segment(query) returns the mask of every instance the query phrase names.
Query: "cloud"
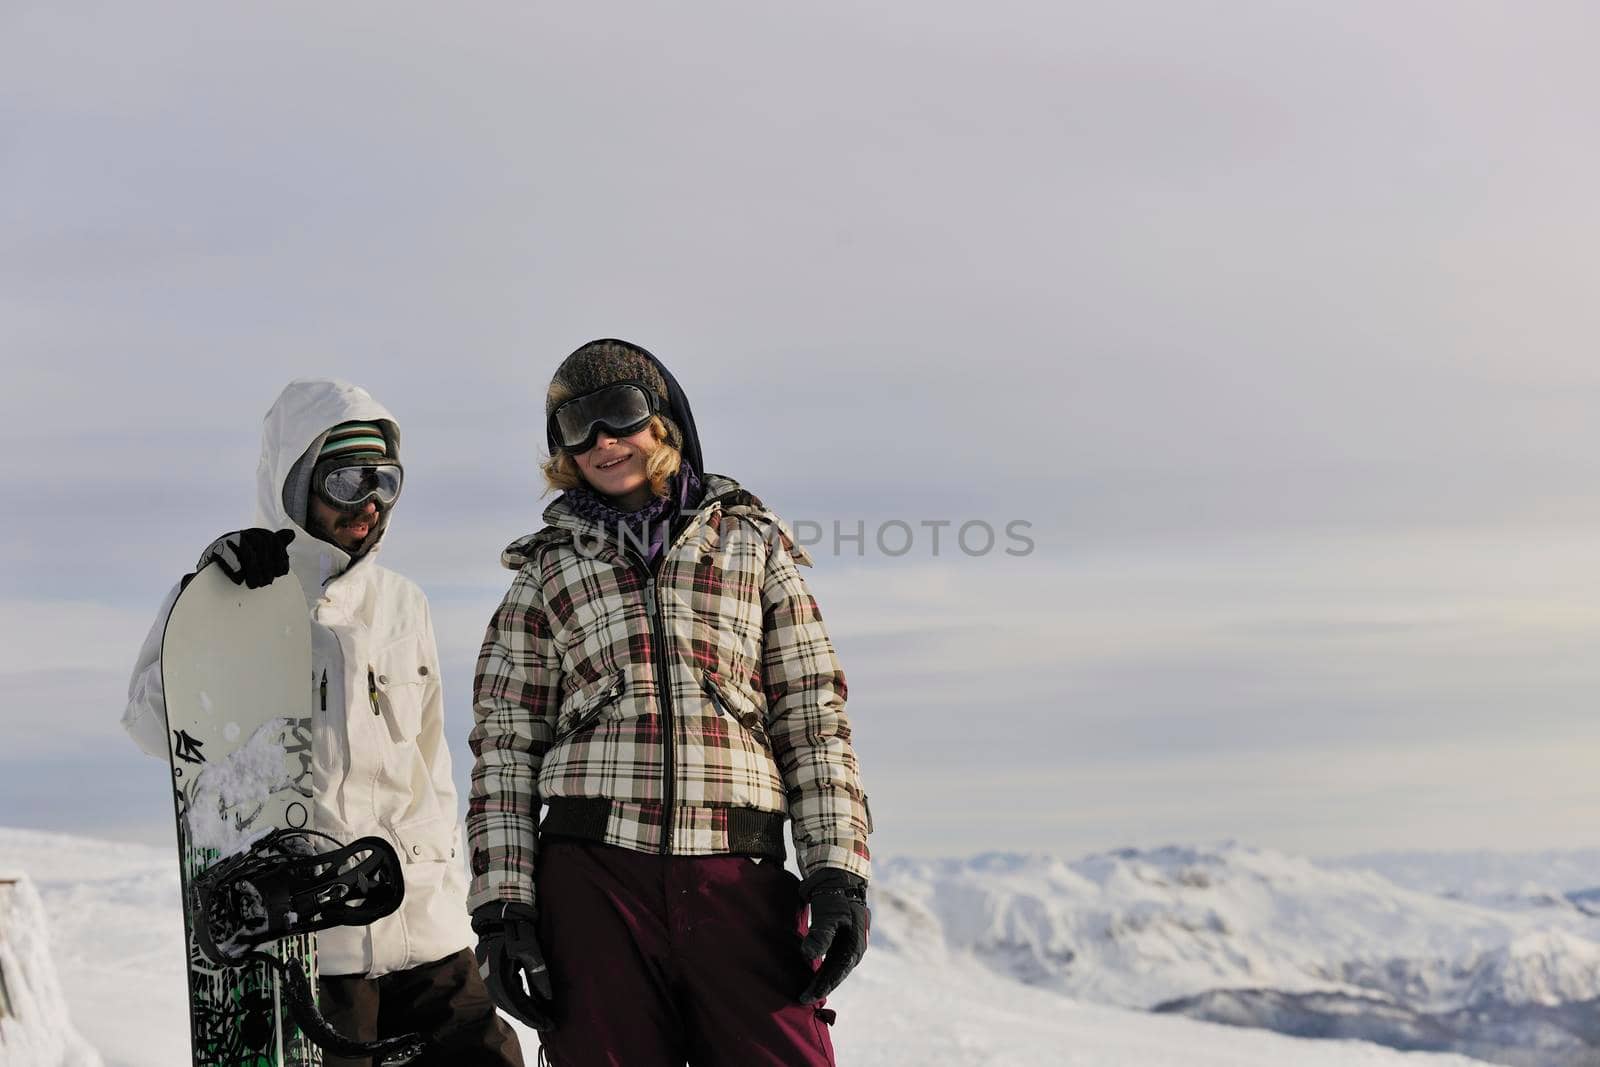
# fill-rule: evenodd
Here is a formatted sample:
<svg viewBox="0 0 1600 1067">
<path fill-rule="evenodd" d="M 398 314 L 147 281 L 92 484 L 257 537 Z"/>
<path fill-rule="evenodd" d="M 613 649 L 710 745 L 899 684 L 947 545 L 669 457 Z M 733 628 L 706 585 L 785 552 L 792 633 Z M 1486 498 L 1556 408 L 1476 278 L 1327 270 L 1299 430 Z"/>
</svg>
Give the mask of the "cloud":
<svg viewBox="0 0 1600 1067">
<path fill-rule="evenodd" d="M 83 745 L 110 742 L 130 744 L 119 723 L 126 701 L 128 674 L 111 670 L 81 669 L 62 669 L 0 673 L 0 691 L 4 692 L 8 711 L 5 719 L 3 763 L 29 763 L 39 756 L 60 757 L 80 750 Z M 127 657 L 131 668 L 132 651 Z"/>
<path fill-rule="evenodd" d="M 0 678 L 20 699 L 1 746 L 25 787 L 55 788 L 25 761 L 98 736 L 159 597 L 213 537 L 250 519 L 259 418 L 287 378 L 313 372 L 362 381 L 406 425 L 407 492 L 383 558 L 432 594 L 455 733 L 464 735 L 475 645 L 507 581 L 498 550 L 539 524 L 542 391 L 559 357 L 590 336 L 631 336 L 660 353 L 690 392 L 712 469 L 734 475 L 792 519 L 823 523 L 1026 518 L 1038 547 L 1027 558 L 821 553 L 812 581 L 850 676 L 865 762 L 889 790 L 947 812 L 961 782 L 1112 768 L 1097 799 L 1039 788 L 1024 806 L 984 787 L 954 824 L 976 842 L 989 815 L 1087 807 L 1108 833 L 1203 830 L 1260 804 L 1334 837 L 1383 822 L 1356 760 L 1320 801 L 1255 794 L 1228 753 L 1261 750 L 1302 771 L 1328 750 L 1556 742 L 1581 730 L 1590 693 L 1599 453 L 1590 273 L 1600 152 L 1591 134 L 1593 8 L 1557 3 L 1512 19 L 1495 5 L 1397 9 L 1375 3 L 1248 9 L 937 3 L 774 13 L 744 6 L 507 8 L 466 20 L 421 3 L 231 9 L 179 1 L 125 10 L 28 3 L 8 12 L 0 39 L 0 89 L 11 103 L 0 229 L 0 341 L 11 359 L 0 409 L 0 487 L 12 521 L 0 536 Z M 1429 764 L 1459 832 L 1515 833 Z M 1219 814 L 1149 783 L 1147 765 L 1202 793 Z M 931 825 L 908 798 L 883 825 Z M 1553 826 L 1573 811 L 1553 788 L 1545 814 Z"/>
<path fill-rule="evenodd" d="M 153 603 L 147 613 L 114 608 L 90 601 L 0 599 L 0 675 L 16 675 L 55 671 L 56 675 L 79 669 L 106 669 L 117 665 L 129 671 L 160 603 Z"/>
</svg>

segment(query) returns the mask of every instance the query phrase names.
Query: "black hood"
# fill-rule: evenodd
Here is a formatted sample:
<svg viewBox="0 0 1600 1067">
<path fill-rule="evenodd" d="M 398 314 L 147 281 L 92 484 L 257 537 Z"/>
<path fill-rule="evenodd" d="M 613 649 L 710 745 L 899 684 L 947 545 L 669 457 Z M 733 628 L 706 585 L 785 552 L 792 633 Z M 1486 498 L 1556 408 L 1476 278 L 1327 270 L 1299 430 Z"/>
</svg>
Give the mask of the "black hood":
<svg viewBox="0 0 1600 1067">
<path fill-rule="evenodd" d="M 585 347 L 602 341 L 624 346 L 646 358 L 659 370 L 668 390 L 668 409 L 666 413 L 679 428 L 683 437 L 682 453 L 685 461 L 701 477 L 706 473 L 696 427 L 690 406 L 683 391 L 672 374 L 653 353 L 634 343 L 614 338 L 603 338 L 586 343 Z M 556 453 L 558 446 L 547 422 L 547 446 L 551 455 Z"/>
</svg>

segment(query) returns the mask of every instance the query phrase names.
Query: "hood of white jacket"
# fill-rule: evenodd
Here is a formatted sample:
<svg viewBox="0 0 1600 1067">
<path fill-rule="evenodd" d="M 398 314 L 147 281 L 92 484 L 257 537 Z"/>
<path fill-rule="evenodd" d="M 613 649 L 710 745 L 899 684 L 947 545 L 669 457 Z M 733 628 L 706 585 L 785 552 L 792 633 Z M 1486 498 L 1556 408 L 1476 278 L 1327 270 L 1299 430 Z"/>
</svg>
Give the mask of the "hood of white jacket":
<svg viewBox="0 0 1600 1067">
<path fill-rule="evenodd" d="M 288 548 L 292 566 L 309 600 L 314 602 L 328 583 L 351 569 L 352 556 L 337 545 L 314 536 L 303 526 L 304 515 L 290 515 L 285 499 L 285 484 L 299 459 L 311 448 L 320 447 L 327 434 L 340 423 L 351 421 L 377 421 L 384 429 L 392 458 L 400 459 L 399 427 L 392 413 L 358 385 L 335 379 L 309 378 L 290 381 L 270 408 L 263 422 L 261 455 L 257 475 L 257 504 L 256 525 L 271 529 L 293 529 L 296 536 Z M 377 554 L 392 515 L 386 514 L 372 534 L 373 541 L 357 562 L 357 567 Z"/>
</svg>

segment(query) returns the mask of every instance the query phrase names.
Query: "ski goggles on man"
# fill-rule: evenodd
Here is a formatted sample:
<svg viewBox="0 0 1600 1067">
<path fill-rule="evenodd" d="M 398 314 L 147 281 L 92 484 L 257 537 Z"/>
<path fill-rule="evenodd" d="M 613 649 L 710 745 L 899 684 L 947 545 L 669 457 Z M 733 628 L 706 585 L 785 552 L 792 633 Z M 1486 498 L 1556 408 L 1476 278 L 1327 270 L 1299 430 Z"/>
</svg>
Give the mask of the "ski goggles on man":
<svg viewBox="0 0 1600 1067">
<path fill-rule="evenodd" d="M 313 472 L 311 489 L 324 502 L 340 510 L 354 510 L 370 500 L 385 510 L 393 505 L 399 494 L 403 480 L 403 470 L 400 464 L 390 460 L 362 462 L 347 457 L 318 465 Z"/>
<path fill-rule="evenodd" d="M 658 396 L 644 382 L 622 381 L 564 402 L 550 415 L 548 429 L 550 438 L 557 446 L 570 453 L 578 454 L 592 449 L 602 429 L 617 437 L 626 437 L 643 429 L 658 411 Z"/>
</svg>

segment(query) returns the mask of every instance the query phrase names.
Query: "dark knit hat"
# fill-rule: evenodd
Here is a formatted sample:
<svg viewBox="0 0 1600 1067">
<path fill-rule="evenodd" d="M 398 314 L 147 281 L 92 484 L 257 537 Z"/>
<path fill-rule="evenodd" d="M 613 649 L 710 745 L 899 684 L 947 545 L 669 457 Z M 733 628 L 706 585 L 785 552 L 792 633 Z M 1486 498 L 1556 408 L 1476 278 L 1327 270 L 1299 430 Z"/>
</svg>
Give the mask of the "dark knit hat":
<svg viewBox="0 0 1600 1067">
<path fill-rule="evenodd" d="M 586 394 L 620 381 L 631 380 L 644 383 L 656 393 L 662 419 L 668 428 L 669 444 L 682 450 L 684 441 L 681 429 L 669 415 L 671 399 L 667 384 L 654 359 L 642 349 L 628 342 L 615 339 L 602 339 L 589 342 L 572 352 L 557 369 L 547 394 L 547 419 L 558 405 L 556 384 L 565 386 L 569 394 L 561 400 Z"/>
</svg>

